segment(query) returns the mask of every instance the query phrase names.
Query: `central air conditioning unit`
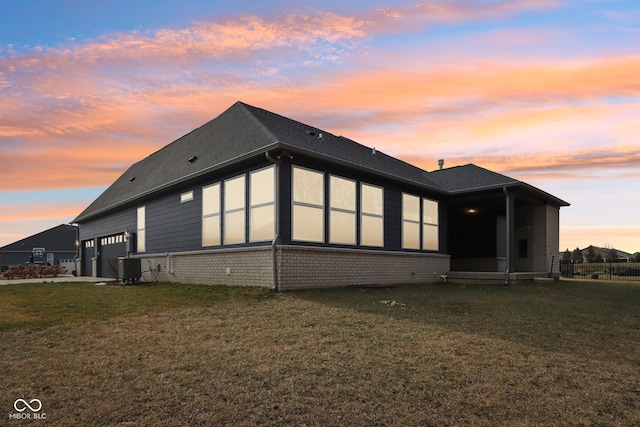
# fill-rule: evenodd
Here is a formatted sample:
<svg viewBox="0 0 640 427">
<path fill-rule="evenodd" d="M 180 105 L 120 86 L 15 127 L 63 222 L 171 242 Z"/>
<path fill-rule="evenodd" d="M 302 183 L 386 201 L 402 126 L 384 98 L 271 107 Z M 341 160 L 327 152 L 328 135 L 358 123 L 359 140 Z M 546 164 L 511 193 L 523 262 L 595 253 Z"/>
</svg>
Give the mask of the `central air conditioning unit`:
<svg viewBox="0 0 640 427">
<path fill-rule="evenodd" d="M 129 258 L 119 257 L 118 260 L 118 278 L 126 282 L 135 282 L 140 280 L 141 276 L 141 258 Z"/>
</svg>

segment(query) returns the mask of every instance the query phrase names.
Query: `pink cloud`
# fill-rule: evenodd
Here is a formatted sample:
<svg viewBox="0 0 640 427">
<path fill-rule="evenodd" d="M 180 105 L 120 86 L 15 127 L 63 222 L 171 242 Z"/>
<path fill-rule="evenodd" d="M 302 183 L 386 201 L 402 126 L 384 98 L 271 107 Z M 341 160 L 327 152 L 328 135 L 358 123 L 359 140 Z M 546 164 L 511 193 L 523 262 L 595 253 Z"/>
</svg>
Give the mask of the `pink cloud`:
<svg viewBox="0 0 640 427">
<path fill-rule="evenodd" d="M 326 130 L 350 137 L 422 165 L 430 165 L 445 154 L 451 159 L 481 161 L 490 166 L 503 164 L 504 158 L 493 154 L 522 135 L 546 134 L 586 121 L 605 124 L 613 119 L 605 113 L 607 96 L 636 96 L 640 91 L 640 58 L 633 56 L 522 63 L 470 57 L 448 64 L 412 66 L 399 61 L 391 66 L 341 67 L 310 76 L 305 72 L 295 77 L 278 76 L 285 66 L 273 63 L 275 70 L 263 69 L 263 54 L 286 57 L 279 49 L 308 50 L 307 61 L 318 55 L 326 58 L 384 31 L 407 31 L 407 20 L 418 25 L 488 19 L 531 10 L 559 7 L 558 1 L 485 2 L 460 0 L 441 5 L 425 3 L 402 8 L 366 11 L 355 17 L 333 13 L 291 14 L 270 21 L 252 15 L 232 17 L 223 22 L 196 22 L 187 28 L 112 34 L 86 43 L 39 49 L 0 59 L 0 118 L 0 150 L 10 166 L 0 170 L 0 188 L 9 189 L 21 185 L 53 187 L 107 185 L 121 169 L 214 117 L 238 99 L 313 124 L 331 126 Z M 263 71 L 264 80 L 215 68 L 174 67 L 209 62 L 213 59 L 230 64 L 240 61 L 250 69 Z M 638 133 L 636 116 L 640 109 L 633 107 L 616 122 L 616 129 L 626 129 L 612 145 L 622 144 Z M 540 144 L 522 157 L 522 167 L 544 165 L 550 146 Z M 494 140 L 472 159 L 463 155 L 477 143 Z M 583 158 L 595 166 L 601 160 Z M 42 174 L 56 179 L 30 178 Z M 624 154 L 620 154 L 619 165 L 625 165 Z M 451 152 L 452 146 L 460 146 L 460 152 Z M 599 105 L 575 106 L 594 102 Z"/>
<path fill-rule="evenodd" d="M 528 0 L 500 2 L 486 2 L 475 0 L 455 0 L 447 2 L 437 2 L 423 1 L 407 6 L 380 8 L 370 12 L 367 21 L 367 28 L 374 32 L 392 32 L 412 30 L 419 28 L 476 21 L 482 21 L 500 18 L 514 14 L 559 7 L 563 5 L 558 1 L 550 0 Z"/>
</svg>

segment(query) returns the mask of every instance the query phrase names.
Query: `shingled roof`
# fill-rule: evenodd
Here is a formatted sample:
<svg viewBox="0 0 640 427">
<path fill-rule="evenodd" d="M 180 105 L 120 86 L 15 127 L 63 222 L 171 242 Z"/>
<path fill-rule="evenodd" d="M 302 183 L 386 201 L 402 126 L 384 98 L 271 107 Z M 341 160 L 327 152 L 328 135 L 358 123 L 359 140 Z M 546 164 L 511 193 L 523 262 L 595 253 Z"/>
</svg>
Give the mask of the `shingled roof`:
<svg viewBox="0 0 640 427">
<path fill-rule="evenodd" d="M 469 164 L 435 171 L 430 174 L 430 179 L 447 191 L 451 193 L 475 191 L 486 189 L 500 188 L 506 186 L 511 186 L 521 184 L 521 182 L 506 176 L 472 164 Z"/>
<path fill-rule="evenodd" d="M 437 193 L 448 194 L 476 184 L 478 176 L 484 181 L 497 185 L 520 183 L 505 176 L 480 168 L 483 172 L 466 167 L 462 169 L 453 168 L 431 173 L 351 140 L 241 102 L 237 102 L 216 118 L 180 138 L 133 165 L 108 188 L 73 221 L 79 223 L 163 190 L 168 189 L 246 159 L 258 156 L 272 150 L 286 150 L 293 153 L 301 153 L 415 185 Z"/>
<path fill-rule="evenodd" d="M 134 164 L 77 217 L 73 222 L 81 222 L 127 203 L 209 173 L 238 161 L 260 155 L 267 151 L 278 149 L 302 153 L 359 168 L 407 182 L 443 193 L 442 189 L 428 179 L 426 172 L 405 162 L 379 152 L 373 153 L 372 149 L 345 138 L 241 102 L 236 102 L 233 106 L 214 119 L 180 138 L 142 160 Z"/>
<path fill-rule="evenodd" d="M 0 251 L 5 252 L 31 252 L 34 247 L 44 247 L 49 252 L 75 252 L 76 248 L 75 244 L 77 229 L 74 225 L 62 224 L 52 228 L 22 239 L 2 247 L 0 247 Z"/>
<path fill-rule="evenodd" d="M 526 183 L 472 164 L 463 165 L 435 171 L 430 173 L 429 177 L 432 181 L 451 194 L 460 194 L 499 189 L 510 187 L 518 187 L 535 196 L 558 206 L 570 206 L 567 202 Z"/>
</svg>

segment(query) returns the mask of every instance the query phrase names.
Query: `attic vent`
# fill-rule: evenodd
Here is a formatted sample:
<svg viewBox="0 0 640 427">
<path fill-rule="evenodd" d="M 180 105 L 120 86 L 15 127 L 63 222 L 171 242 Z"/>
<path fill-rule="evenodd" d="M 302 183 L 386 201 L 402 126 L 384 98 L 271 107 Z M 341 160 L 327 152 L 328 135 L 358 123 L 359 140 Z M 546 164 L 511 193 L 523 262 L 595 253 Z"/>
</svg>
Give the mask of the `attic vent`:
<svg viewBox="0 0 640 427">
<path fill-rule="evenodd" d="M 131 177 L 129 180 L 129 182 L 133 182 L 136 178 L 135 177 Z"/>
<path fill-rule="evenodd" d="M 198 156 L 193 156 L 188 159 L 189 164 L 190 163 L 193 164 L 198 158 Z"/>
</svg>

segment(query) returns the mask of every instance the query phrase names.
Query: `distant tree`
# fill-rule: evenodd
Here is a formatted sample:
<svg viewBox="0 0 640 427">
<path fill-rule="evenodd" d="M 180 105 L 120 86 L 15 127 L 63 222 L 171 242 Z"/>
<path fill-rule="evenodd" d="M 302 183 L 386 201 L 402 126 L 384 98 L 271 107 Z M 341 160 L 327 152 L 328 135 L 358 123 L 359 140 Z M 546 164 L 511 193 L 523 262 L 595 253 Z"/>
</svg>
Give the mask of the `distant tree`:
<svg viewBox="0 0 640 427">
<path fill-rule="evenodd" d="M 562 258 L 562 262 L 567 263 L 571 261 L 571 251 L 567 248 L 565 252 L 563 254 Z"/>
<path fill-rule="evenodd" d="M 604 261 L 604 260 L 603 256 L 599 253 L 597 253 L 593 262 L 598 263 L 603 263 Z"/>
<path fill-rule="evenodd" d="M 640 262 L 640 252 L 639 252 L 635 254 L 633 261 L 636 262 Z"/>
<path fill-rule="evenodd" d="M 595 250 L 593 246 L 589 246 L 585 254 L 585 258 L 587 262 L 591 263 L 596 262 L 596 257 L 598 254 L 596 250 Z"/>
<path fill-rule="evenodd" d="M 575 263 L 576 262 L 582 262 L 582 253 L 578 247 L 576 247 L 572 253 L 571 257 L 571 261 Z"/>
</svg>

